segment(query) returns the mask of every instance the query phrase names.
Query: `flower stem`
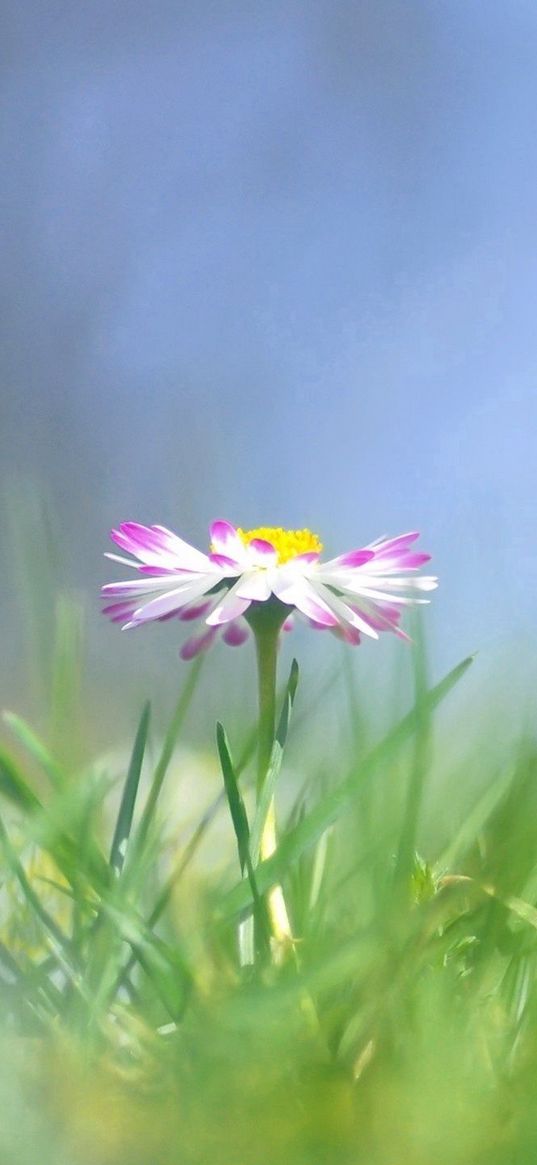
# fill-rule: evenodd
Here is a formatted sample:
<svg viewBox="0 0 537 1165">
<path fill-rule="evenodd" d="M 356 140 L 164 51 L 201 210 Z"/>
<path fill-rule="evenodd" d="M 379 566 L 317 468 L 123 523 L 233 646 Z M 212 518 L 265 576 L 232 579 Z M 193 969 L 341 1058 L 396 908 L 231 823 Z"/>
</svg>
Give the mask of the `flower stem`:
<svg viewBox="0 0 537 1165">
<path fill-rule="evenodd" d="M 257 660 L 259 715 L 258 738 L 257 795 L 259 800 L 267 774 L 274 741 L 275 729 L 277 655 L 279 629 L 269 626 L 254 628 Z"/>
<path fill-rule="evenodd" d="M 254 610 L 249 619 L 255 636 L 258 676 L 259 719 L 258 741 L 257 796 L 258 803 L 264 786 L 270 762 L 275 735 L 277 658 L 279 637 L 286 611 L 281 604 L 270 605 L 266 603 Z M 268 908 L 273 937 L 281 949 L 293 942 L 292 933 L 281 886 L 274 886 L 268 893 Z M 261 860 L 268 859 L 276 849 L 276 824 L 274 800 L 272 797 L 261 834 L 260 851 Z"/>
</svg>

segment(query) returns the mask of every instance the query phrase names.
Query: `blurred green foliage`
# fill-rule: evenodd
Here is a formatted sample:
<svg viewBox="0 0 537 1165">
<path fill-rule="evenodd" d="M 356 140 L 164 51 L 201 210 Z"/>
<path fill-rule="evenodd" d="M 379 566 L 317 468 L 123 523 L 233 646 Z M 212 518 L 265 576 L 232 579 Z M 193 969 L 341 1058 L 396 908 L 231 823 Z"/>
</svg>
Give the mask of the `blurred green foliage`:
<svg viewBox="0 0 537 1165">
<path fill-rule="evenodd" d="M 5 714 L 0 760 L 0 990 L 2 1001 L 0 1041 L 0 1162 L 13 1165 L 219 1165 L 524 1165 L 537 1160 L 537 749 L 525 738 L 490 762 L 475 764 L 479 740 L 452 753 L 449 742 L 467 731 L 449 711 L 449 694 L 467 684 L 468 659 L 435 684 L 429 681 L 424 642 L 416 627 L 409 685 L 398 679 L 397 705 L 408 709 L 381 731 L 346 664 L 339 742 L 326 737 L 325 712 L 294 669 L 280 696 L 280 721 L 267 787 L 279 800 L 279 845 L 271 859 L 259 862 L 259 817 L 250 811 L 256 724 L 217 737 L 224 777 L 186 835 L 169 783 L 178 781 L 193 801 L 199 777 L 196 758 L 181 745 L 193 700 L 204 692 L 201 664 L 190 669 L 167 730 L 160 741 L 148 704 L 142 709 L 131 749 L 115 761 L 85 759 L 79 733 L 82 625 L 78 603 L 66 597 L 58 602 L 51 652 L 50 712 L 40 733 L 15 713 Z M 265 894 L 277 881 L 282 885 L 295 936 L 294 947 L 276 959 L 263 931 Z M 238 933 L 253 904 L 258 938 L 254 967 L 240 967 Z M 222 826 L 223 845 L 211 841 L 215 821 Z"/>
</svg>

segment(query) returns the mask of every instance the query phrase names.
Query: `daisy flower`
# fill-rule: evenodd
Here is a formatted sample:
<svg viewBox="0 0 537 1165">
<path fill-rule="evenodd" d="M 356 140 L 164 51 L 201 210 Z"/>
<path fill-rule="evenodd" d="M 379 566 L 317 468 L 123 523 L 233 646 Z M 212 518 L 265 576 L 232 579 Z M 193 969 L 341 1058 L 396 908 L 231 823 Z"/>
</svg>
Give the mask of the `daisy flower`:
<svg viewBox="0 0 537 1165">
<path fill-rule="evenodd" d="M 209 553 L 201 552 L 161 525 L 146 526 L 127 521 L 111 531 L 112 541 L 131 557 L 108 553 L 109 558 L 138 571 L 138 578 L 103 586 L 104 613 L 127 630 L 152 621 L 178 618 L 184 621 L 204 620 L 203 631 L 186 641 L 180 654 L 187 660 L 209 647 L 220 632 L 228 645 L 238 646 L 249 636 L 248 624 L 261 603 L 280 610 L 280 625 L 289 630 L 296 611 L 316 629 L 329 630 L 356 646 L 364 635 L 377 640 L 380 632 L 391 631 L 407 639 L 398 624 L 405 605 L 429 602 L 423 595 L 437 587 L 437 578 L 416 573 L 431 557 L 413 547 L 419 535 L 415 532 L 382 539 L 324 562 L 320 559 L 323 546 L 318 536 L 309 530 L 287 530 L 267 526 L 246 531 L 220 519 L 211 525 Z"/>
</svg>

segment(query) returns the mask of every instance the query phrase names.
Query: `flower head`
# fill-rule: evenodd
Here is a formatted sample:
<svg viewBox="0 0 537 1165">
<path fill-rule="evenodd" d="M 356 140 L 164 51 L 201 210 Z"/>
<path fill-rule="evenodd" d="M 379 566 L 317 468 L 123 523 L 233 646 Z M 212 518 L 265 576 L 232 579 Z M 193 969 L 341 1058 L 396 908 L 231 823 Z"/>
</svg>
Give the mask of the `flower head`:
<svg viewBox="0 0 537 1165">
<path fill-rule="evenodd" d="M 185 621 L 204 619 L 204 630 L 184 644 L 181 654 L 187 660 L 210 646 L 221 630 L 225 643 L 236 647 L 249 636 L 248 621 L 260 604 L 269 602 L 280 611 L 282 627 L 289 630 L 295 610 L 317 629 L 328 629 L 352 644 L 359 644 L 362 634 L 377 639 L 381 631 L 389 630 L 406 639 L 399 626 L 402 609 L 409 604 L 429 602 L 422 594 L 437 587 L 437 579 L 416 573 L 430 556 L 413 549 L 419 533 L 406 533 L 395 538 L 380 540 L 321 563 L 322 542 L 312 531 L 264 527 L 246 531 L 220 519 L 211 525 L 209 554 L 201 552 L 164 527 L 125 522 L 111 532 L 111 539 L 132 558 L 110 554 L 106 556 L 138 571 L 139 578 L 103 586 L 104 613 L 127 629 L 152 621 L 176 617 Z"/>
</svg>

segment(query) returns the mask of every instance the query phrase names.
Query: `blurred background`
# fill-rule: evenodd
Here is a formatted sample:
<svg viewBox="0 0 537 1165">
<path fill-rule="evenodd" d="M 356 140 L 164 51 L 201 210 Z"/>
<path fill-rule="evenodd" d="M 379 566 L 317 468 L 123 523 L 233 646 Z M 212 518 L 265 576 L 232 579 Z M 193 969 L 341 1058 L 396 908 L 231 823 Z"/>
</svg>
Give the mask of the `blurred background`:
<svg viewBox="0 0 537 1165">
<path fill-rule="evenodd" d="M 178 658 L 181 629 L 170 624 L 123 636 L 99 616 L 98 585 L 118 575 L 102 558 L 110 526 L 127 519 L 167 524 L 202 547 L 215 515 L 243 524 L 311 525 L 333 553 L 384 535 L 419 527 L 443 583 L 426 617 L 435 673 L 478 648 L 480 685 L 492 676 L 515 701 L 535 672 L 536 306 L 537 11 L 532 1 L 355 0 L 257 3 L 174 0 L 63 3 L 5 2 L 2 20 L 1 410 L 2 482 L 2 701 L 24 708 L 38 701 L 48 664 L 29 681 L 28 657 L 46 659 L 59 589 L 83 605 L 94 718 L 106 739 L 133 716 L 126 697 L 169 685 L 173 696 L 185 670 Z M 341 658 L 333 638 L 308 636 L 306 650 L 335 663 Z M 250 675 L 251 658 L 218 648 L 218 668 Z M 364 647 L 370 667 L 390 648 Z"/>
</svg>

